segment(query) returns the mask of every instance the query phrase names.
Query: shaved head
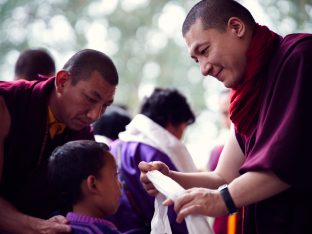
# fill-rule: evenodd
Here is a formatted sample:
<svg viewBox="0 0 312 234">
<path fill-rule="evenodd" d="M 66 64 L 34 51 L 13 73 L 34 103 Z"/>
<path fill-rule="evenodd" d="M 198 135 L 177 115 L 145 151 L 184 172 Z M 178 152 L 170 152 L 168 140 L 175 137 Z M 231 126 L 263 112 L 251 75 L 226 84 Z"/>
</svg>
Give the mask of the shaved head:
<svg viewBox="0 0 312 234">
<path fill-rule="evenodd" d="M 189 31 L 191 26 L 199 19 L 202 21 L 203 29 L 205 30 L 211 28 L 221 31 L 224 31 L 226 27 L 228 21 L 231 17 L 235 17 L 239 18 L 247 25 L 249 29 L 253 30 L 256 23 L 253 17 L 249 11 L 243 6 L 237 2 L 233 0 L 202 0 L 192 7 L 192 8 L 187 15 L 182 27 L 183 38 L 188 31 Z"/>
</svg>

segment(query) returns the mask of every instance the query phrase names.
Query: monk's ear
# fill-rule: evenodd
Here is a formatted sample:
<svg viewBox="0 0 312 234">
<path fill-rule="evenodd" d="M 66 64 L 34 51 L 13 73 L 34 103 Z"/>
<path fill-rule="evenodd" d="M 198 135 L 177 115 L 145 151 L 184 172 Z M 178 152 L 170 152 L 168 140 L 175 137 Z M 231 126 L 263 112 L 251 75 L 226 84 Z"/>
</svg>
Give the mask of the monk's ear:
<svg viewBox="0 0 312 234">
<path fill-rule="evenodd" d="M 227 30 L 229 30 L 235 35 L 240 38 L 244 36 L 246 32 L 246 25 L 240 18 L 236 17 L 232 17 L 228 19 Z"/>
<path fill-rule="evenodd" d="M 68 85 L 70 81 L 70 74 L 69 72 L 64 70 L 59 70 L 61 71 L 58 71 L 56 75 L 55 84 L 57 92 L 63 92 L 64 88 L 67 83 Z"/>
</svg>

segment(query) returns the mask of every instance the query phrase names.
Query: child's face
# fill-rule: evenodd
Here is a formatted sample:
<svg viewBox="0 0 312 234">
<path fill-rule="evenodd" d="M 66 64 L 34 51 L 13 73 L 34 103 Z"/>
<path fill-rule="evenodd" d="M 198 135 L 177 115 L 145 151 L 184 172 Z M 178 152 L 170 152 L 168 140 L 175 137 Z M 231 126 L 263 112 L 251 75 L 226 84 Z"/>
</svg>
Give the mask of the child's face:
<svg viewBox="0 0 312 234">
<path fill-rule="evenodd" d="M 104 157 L 108 157 L 106 165 L 102 168 L 100 172 L 100 176 L 96 179 L 96 183 L 98 188 L 99 193 L 98 193 L 100 197 L 99 196 L 98 204 L 104 216 L 105 215 L 109 215 L 114 214 L 117 210 L 119 206 L 120 199 L 121 193 L 121 184 L 119 180 L 118 179 L 116 162 L 112 155 L 104 155 Z"/>
</svg>

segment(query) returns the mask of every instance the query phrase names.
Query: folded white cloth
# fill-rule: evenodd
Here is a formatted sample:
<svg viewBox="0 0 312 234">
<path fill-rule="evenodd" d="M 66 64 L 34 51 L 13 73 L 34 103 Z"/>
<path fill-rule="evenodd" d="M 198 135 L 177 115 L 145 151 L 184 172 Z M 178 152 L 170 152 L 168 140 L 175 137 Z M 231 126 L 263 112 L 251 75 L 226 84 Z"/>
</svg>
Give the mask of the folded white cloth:
<svg viewBox="0 0 312 234">
<path fill-rule="evenodd" d="M 165 196 L 162 194 L 160 193 L 156 196 L 154 204 L 155 208 L 154 214 L 151 223 L 151 234 L 172 234 L 172 233 L 169 220 L 167 213 L 168 209 L 168 207 L 162 205 L 163 200 L 164 202 Z"/>
<path fill-rule="evenodd" d="M 185 189 L 175 181 L 156 170 L 147 172 L 148 179 L 152 182 L 155 187 L 160 193 L 174 201 L 177 197 L 179 195 L 185 192 Z M 155 199 L 155 211 L 152 223 L 154 219 L 154 226 L 152 225 L 152 230 L 151 234 L 160 234 L 167 233 L 161 228 L 165 226 L 168 230 L 168 228 L 165 221 L 161 222 L 161 221 L 166 219 L 167 213 L 167 207 L 161 204 L 164 200 L 164 196 L 157 195 Z M 213 234 L 213 231 L 210 226 L 205 216 L 199 215 L 188 215 L 185 219 L 189 234 Z M 157 230 L 153 228 L 158 222 Z"/>
</svg>

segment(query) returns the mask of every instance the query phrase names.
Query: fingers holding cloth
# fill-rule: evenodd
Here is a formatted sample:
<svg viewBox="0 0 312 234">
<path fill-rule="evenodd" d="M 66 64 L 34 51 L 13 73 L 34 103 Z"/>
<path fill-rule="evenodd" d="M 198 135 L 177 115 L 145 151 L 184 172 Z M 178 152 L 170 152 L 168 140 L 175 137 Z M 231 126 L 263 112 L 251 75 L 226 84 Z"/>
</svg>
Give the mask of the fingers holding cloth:
<svg viewBox="0 0 312 234">
<path fill-rule="evenodd" d="M 148 194 L 152 196 L 156 196 L 158 193 L 158 191 L 150 180 L 147 176 L 147 172 L 156 170 L 169 177 L 170 171 L 167 165 L 162 162 L 158 161 L 147 162 L 143 161 L 139 163 L 138 168 L 139 168 L 141 172 L 140 176 L 140 180 L 144 188 Z"/>
<path fill-rule="evenodd" d="M 177 213 L 177 221 L 181 223 L 185 217 L 185 219 L 189 234 L 194 234 L 207 233 L 209 234 L 213 232 L 207 221 L 206 217 L 197 214 L 205 214 L 205 206 L 201 206 L 205 204 L 205 200 L 201 199 L 200 203 L 197 204 L 194 195 L 197 193 L 192 193 L 192 190 L 197 189 L 203 190 L 203 191 L 208 189 L 197 188 L 186 190 L 180 185 L 169 177 L 156 170 L 150 170 L 145 173 L 149 183 L 153 183 L 154 190 L 158 191 L 168 198 L 167 200 L 163 200 L 162 205 L 171 205 L 174 201 L 175 210 Z M 155 207 L 155 210 L 162 208 L 160 207 Z M 157 198 L 159 199 L 159 195 Z"/>
</svg>

